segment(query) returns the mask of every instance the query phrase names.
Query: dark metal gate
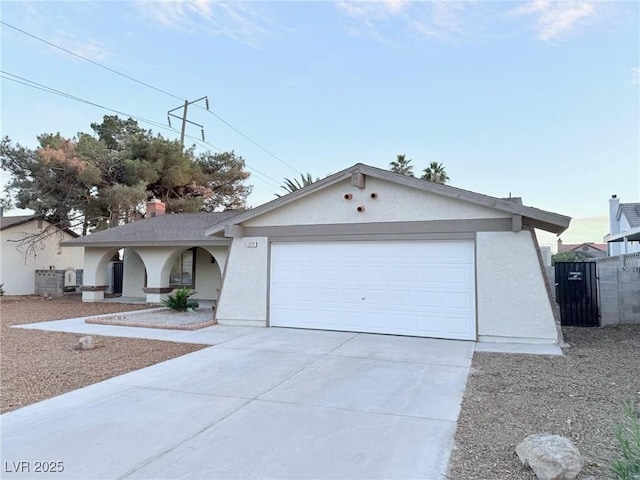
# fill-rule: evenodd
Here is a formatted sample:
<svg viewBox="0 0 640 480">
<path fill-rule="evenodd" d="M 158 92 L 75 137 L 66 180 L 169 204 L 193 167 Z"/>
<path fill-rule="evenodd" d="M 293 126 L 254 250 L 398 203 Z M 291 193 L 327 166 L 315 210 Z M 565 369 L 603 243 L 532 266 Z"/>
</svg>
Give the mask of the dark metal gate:
<svg viewBox="0 0 640 480">
<path fill-rule="evenodd" d="M 113 262 L 113 294 L 118 295 L 122 295 L 123 287 L 123 275 L 124 271 L 123 266 L 123 262 Z"/>
<path fill-rule="evenodd" d="M 561 324 L 567 326 L 579 326 L 588 327 L 599 326 L 599 319 L 596 270 L 596 262 L 556 262 L 555 268 L 556 296 L 561 315 Z"/>
</svg>

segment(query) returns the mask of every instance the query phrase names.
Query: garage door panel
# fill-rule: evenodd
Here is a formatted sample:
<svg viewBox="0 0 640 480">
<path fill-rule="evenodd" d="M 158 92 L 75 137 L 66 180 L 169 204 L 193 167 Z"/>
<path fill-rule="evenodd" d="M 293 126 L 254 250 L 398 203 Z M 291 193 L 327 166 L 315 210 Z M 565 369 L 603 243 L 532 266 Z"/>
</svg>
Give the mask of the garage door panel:
<svg viewBox="0 0 640 480">
<path fill-rule="evenodd" d="M 442 298 L 442 306 L 449 311 L 455 310 L 467 312 L 473 307 L 468 296 L 467 292 L 446 292 Z"/>
<path fill-rule="evenodd" d="M 466 287 L 472 279 L 472 271 L 471 273 L 466 265 L 464 266 L 450 266 L 447 268 L 442 270 L 440 277 L 441 281 L 447 284 L 453 285 L 458 284 L 463 285 Z"/>
<path fill-rule="evenodd" d="M 443 326 L 444 329 L 451 338 L 455 338 L 456 337 L 461 338 L 466 332 L 468 327 L 467 324 L 467 315 L 461 315 L 449 314 Z"/>
<path fill-rule="evenodd" d="M 474 247 L 471 241 L 418 242 L 325 242 L 272 244 L 270 311 L 270 325 L 437 337 L 442 338 L 475 339 L 475 296 Z"/>
</svg>

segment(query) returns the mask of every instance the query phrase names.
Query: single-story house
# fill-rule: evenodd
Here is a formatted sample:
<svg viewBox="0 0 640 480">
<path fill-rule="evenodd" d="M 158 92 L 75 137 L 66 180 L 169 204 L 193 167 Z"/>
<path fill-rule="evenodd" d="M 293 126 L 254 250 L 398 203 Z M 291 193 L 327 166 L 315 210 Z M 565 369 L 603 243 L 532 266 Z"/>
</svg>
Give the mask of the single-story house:
<svg viewBox="0 0 640 480">
<path fill-rule="evenodd" d="M 36 215 L 4 216 L 0 218 L 0 246 L 1 256 L 0 283 L 4 284 L 3 288 L 6 295 L 29 295 L 35 293 L 35 286 L 36 270 L 67 270 L 74 275 L 76 270 L 82 269 L 83 263 L 83 249 L 69 248 L 62 248 L 61 243 L 79 236 L 70 230 L 60 228 Z"/>
<path fill-rule="evenodd" d="M 568 252 L 581 252 L 588 258 L 602 258 L 607 256 L 607 245 L 593 242 L 585 242 L 578 244 L 564 244 L 561 239 L 558 239 L 557 244 L 557 253 Z"/>
<path fill-rule="evenodd" d="M 558 341 L 557 320 L 534 229 L 561 234 L 569 225 L 570 217 L 522 205 L 520 199 L 502 199 L 405 176 L 359 163 L 306 187 L 245 212 L 160 215 L 65 243 L 85 247 L 83 299 L 90 302 L 103 298 L 105 263 L 117 249 L 125 247 L 125 295 L 145 292 L 148 302 L 157 302 L 178 285 L 192 286 L 204 297 L 217 300 L 216 319 L 222 324 L 276 326 L 393 334 L 480 341 L 551 343 Z"/>
<path fill-rule="evenodd" d="M 640 203 L 620 203 L 620 199 L 616 195 L 612 195 L 609 204 L 610 233 L 604 237 L 604 241 L 607 242 L 609 256 L 640 252 Z"/>
</svg>

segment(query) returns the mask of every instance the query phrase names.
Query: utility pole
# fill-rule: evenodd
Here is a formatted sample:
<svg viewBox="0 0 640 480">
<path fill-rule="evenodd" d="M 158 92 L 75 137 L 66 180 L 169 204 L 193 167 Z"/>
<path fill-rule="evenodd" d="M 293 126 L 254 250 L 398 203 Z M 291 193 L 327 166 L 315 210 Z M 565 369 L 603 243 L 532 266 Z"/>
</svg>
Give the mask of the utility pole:
<svg viewBox="0 0 640 480">
<path fill-rule="evenodd" d="M 209 110 L 209 103 L 208 98 L 209 97 L 205 96 L 198 99 L 191 101 L 185 100 L 184 105 L 177 107 L 172 109 L 167 112 L 167 117 L 169 126 L 171 127 L 171 122 L 170 118 L 173 117 L 178 119 L 182 121 L 181 132 L 181 147 L 184 148 L 184 141 L 186 128 L 186 124 L 188 123 L 201 127 L 201 133 L 203 142 L 205 139 L 203 126 L 194 122 L 187 120 L 187 116 L 188 106 L 195 103 L 205 100 L 206 109 Z M 180 117 L 173 113 L 174 112 L 179 109 L 183 109 L 182 116 Z"/>
</svg>

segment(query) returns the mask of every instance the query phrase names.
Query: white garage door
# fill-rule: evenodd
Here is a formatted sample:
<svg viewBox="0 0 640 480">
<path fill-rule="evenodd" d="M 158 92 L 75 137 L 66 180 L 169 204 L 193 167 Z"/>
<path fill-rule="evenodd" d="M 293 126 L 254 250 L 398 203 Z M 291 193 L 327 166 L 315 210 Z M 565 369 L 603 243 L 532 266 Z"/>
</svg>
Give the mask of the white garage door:
<svg viewBox="0 0 640 480">
<path fill-rule="evenodd" d="M 473 241 L 359 242 L 337 242 L 291 243 L 273 243 L 271 248 L 270 325 L 277 326 L 394 334 L 455 339 L 476 340 L 475 311 L 474 248 Z"/>
</svg>

